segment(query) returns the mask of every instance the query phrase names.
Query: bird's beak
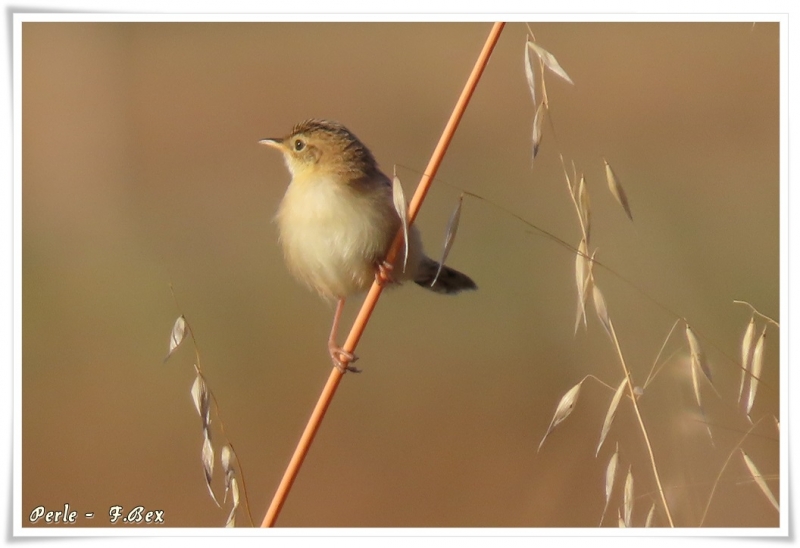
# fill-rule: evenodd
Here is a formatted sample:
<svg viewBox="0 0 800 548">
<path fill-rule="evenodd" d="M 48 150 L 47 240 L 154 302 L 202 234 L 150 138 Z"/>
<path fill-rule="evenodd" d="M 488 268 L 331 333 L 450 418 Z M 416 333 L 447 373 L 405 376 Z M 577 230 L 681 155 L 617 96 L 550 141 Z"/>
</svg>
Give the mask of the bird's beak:
<svg viewBox="0 0 800 548">
<path fill-rule="evenodd" d="M 279 149 L 282 147 L 283 139 L 279 138 L 266 138 L 257 142 L 260 144 L 272 147 L 273 148 Z"/>
</svg>

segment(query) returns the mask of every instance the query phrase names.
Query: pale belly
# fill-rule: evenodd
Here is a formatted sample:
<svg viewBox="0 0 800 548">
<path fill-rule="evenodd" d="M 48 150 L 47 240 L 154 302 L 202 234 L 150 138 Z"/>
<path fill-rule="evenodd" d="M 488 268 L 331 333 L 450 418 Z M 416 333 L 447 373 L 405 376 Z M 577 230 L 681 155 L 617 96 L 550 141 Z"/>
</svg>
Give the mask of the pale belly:
<svg viewBox="0 0 800 548">
<path fill-rule="evenodd" d="M 377 266 L 383 259 L 399 225 L 398 217 L 384 192 L 353 194 L 351 189 L 338 187 L 326 181 L 298 186 L 294 183 L 289 187 L 276 217 L 280 232 L 280 239 L 287 265 L 295 276 L 326 298 L 340 299 L 369 288 L 374 280 Z"/>
</svg>

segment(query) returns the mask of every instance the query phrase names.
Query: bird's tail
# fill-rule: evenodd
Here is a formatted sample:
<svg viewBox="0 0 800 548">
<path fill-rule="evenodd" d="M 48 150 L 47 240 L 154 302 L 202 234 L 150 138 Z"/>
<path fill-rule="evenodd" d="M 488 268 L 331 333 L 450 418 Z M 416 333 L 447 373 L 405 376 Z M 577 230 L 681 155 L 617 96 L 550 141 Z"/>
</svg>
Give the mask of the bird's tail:
<svg viewBox="0 0 800 548">
<path fill-rule="evenodd" d="M 418 269 L 414 281 L 419 285 L 437 293 L 448 294 L 455 294 L 464 290 L 475 290 L 477 287 L 473 280 L 466 275 L 458 271 L 447 266 L 442 266 L 436 261 L 424 255 Z"/>
</svg>

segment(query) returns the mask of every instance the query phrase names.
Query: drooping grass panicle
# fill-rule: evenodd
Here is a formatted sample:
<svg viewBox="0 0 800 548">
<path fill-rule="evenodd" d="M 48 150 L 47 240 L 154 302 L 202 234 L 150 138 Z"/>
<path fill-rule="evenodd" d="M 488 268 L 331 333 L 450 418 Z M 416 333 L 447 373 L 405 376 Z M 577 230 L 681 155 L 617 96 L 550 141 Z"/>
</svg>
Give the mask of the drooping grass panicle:
<svg viewBox="0 0 800 548">
<path fill-rule="evenodd" d="M 223 439 L 227 439 L 221 419 L 218 404 L 200 368 L 200 356 L 194 334 L 184 315 L 180 315 L 174 324 L 170 336 L 169 351 L 165 360 L 172 356 L 175 351 L 186 339 L 187 334 L 190 335 L 196 359 L 194 366 L 195 376 L 190 391 L 192 402 L 200 418 L 203 438 L 201 449 L 201 463 L 207 489 L 212 500 L 219 507 L 223 506 L 212 485 L 217 454 L 212 433 L 212 406 L 216 417 L 215 425 Z M 224 504 L 228 492 L 232 492 L 234 502 L 225 525 L 229 527 L 235 525 L 234 517 L 239 506 L 241 477 L 241 470 L 235 471 L 231 463 L 236 456 L 232 446 L 229 442 L 223 446 L 219 456 L 225 475 L 225 492 L 223 498 Z M 244 495 L 248 520 L 252 524 L 245 490 Z"/>
</svg>

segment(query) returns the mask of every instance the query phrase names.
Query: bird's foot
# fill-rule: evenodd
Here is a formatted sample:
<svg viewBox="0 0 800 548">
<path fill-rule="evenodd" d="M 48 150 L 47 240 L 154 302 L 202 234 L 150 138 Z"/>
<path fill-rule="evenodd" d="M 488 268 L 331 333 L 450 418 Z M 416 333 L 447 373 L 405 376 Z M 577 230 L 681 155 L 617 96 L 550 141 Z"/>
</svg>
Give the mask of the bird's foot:
<svg viewBox="0 0 800 548">
<path fill-rule="evenodd" d="M 358 360 L 358 356 L 345 350 L 331 341 L 328 345 L 329 352 L 334 366 L 343 374 L 347 372 L 360 373 L 360 369 L 350 364 Z"/>
<path fill-rule="evenodd" d="M 377 283 L 381 286 L 385 286 L 392 283 L 395 283 L 396 281 L 393 275 L 394 266 L 387 261 L 383 260 L 376 265 L 376 269 L 375 278 Z"/>
</svg>

